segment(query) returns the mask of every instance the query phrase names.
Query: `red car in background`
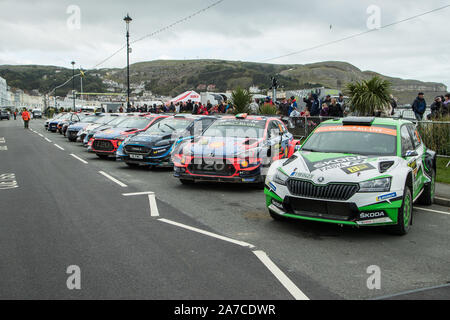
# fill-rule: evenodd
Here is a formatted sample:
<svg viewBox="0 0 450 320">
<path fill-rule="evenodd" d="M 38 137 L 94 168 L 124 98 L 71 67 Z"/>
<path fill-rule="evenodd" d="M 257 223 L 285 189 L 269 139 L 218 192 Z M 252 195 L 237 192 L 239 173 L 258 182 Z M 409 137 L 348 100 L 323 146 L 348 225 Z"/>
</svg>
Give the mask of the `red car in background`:
<svg viewBox="0 0 450 320">
<path fill-rule="evenodd" d="M 121 123 L 118 127 L 98 132 L 94 136 L 89 143 L 88 150 L 95 153 L 98 157 L 103 158 L 115 157 L 118 148 L 126 138 L 139 132 L 144 131 L 154 124 L 169 116 L 167 115 L 148 114 L 142 116 L 130 117 Z"/>
</svg>

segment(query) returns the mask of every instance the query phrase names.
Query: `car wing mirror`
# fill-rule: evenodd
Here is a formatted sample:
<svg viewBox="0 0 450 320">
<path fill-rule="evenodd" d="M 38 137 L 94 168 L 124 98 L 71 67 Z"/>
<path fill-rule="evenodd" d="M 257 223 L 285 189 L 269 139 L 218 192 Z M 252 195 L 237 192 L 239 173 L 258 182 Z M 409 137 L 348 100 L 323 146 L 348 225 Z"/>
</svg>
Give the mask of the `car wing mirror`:
<svg viewBox="0 0 450 320">
<path fill-rule="evenodd" d="M 418 154 L 416 150 L 410 150 L 406 151 L 403 155 L 403 157 L 413 157 L 418 156 Z"/>
</svg>

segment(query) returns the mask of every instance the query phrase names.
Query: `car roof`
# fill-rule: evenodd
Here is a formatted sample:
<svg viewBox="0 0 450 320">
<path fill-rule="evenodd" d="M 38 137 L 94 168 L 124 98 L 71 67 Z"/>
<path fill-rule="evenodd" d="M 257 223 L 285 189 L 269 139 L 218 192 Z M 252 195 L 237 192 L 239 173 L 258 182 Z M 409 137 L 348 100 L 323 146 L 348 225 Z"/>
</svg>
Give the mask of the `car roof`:
<svg viewBox="0 0 450 320">
<path fill-rule="evenodd" d="M 385 125 L 396 126 L 396 127 L 400 126 L 404 124 L 412 124 L 412 122 L 404 119 L 385 118 L 363 117 L 348 117 L 346 118 L 339 118 L 328 120 L 322 123 L 323 124 L 342 124 L 346 121 L 348 125 L 349 124 L 353 122 L 360 125 L 364 122 L 366 121 L 368 122 L 364 125 Z"/>
</svg>

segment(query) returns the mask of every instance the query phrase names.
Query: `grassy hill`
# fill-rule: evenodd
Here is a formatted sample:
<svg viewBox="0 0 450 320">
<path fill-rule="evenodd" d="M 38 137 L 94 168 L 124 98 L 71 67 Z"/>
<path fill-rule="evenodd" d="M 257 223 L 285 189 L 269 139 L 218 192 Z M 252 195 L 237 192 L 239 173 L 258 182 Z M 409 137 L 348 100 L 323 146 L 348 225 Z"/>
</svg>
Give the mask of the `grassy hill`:
<svg viewBox="0 0 450 320">
<path fill-rule="evenodd" d="M 158 60 L 154 61 L 137 63 L 130 66 L 131 83 L 144 83 L 147 89 L 156 94 L 173 96 L 183 91 L 191 89 L 197 89 L 199 85 L 215 85 L 217 91 L 224 91 L 239 86 L 247 88 L 254 85 L 266 90 L 270 87 L 270 76 L 277 75 L 280 84 L 285 90 L 310 88 L 317 86 L 332 88 L 343 89 L 348 82 L 368 79 L 377 73 L 370 71 L 362 71 L 349 63 L 331 61 L 302 65 L 281 65 L 234 61 L 214 60 Z M 38 89 L 42 92 L 46 92 L 56 84 L 62 83 L 71 76 L 73 70 L 56 67 L 46 66 L 0 66 L 0 76 L 5 78 L 10 86 L 28 90 Z M 379 75 L 392 82 L 395 95 L 400 98 L 400 103 L 411 103 L 418 91 L 424 91 L 430 101 L 436 95 L 446 92 L 447 88 L 444 84 L 414 80 L 406 80 Z M 85 79 L 85 91 L 97 92 L 106 90 L 101 80 L 109 79 L 122 84 L 126 84 L 126 69 L 119 69 L 101 69 L 90 72 Z M 62 95 L 71 89 L 71 83 L 57 92 Z"/>
</svg>

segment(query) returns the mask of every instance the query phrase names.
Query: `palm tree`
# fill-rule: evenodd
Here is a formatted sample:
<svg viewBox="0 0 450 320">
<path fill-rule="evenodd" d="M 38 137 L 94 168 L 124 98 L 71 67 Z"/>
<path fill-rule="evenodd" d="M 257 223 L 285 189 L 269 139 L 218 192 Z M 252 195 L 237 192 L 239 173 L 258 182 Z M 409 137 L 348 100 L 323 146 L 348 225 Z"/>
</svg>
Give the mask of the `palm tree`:
<svg viewBox="0 0 450 320">
<path fill-rule="evenodd" d="M 388 81 L 383 79 L 378 76 L 375 76 L 368 81 L 364 80 L 361 82 L 348 83 L 346 86 L 346 94 L 350 96 L 350 110 L 356 114 L 362 116 L 370 116 L 375 114 L 379 111 L 386 112 L 387 106 L 390 106 L 391 83 Z"/>
<path fill-rule="evenodd" d="M 246 113 L 250 113 L 250 109 L 249 106 L 252 101 L 252 94 L 247 90 L 246 90 L 239 87 L 232 92 L 231 102 L 233 106 L 234 110 L 233 111 L 234 114 Z"/>
</svg>

